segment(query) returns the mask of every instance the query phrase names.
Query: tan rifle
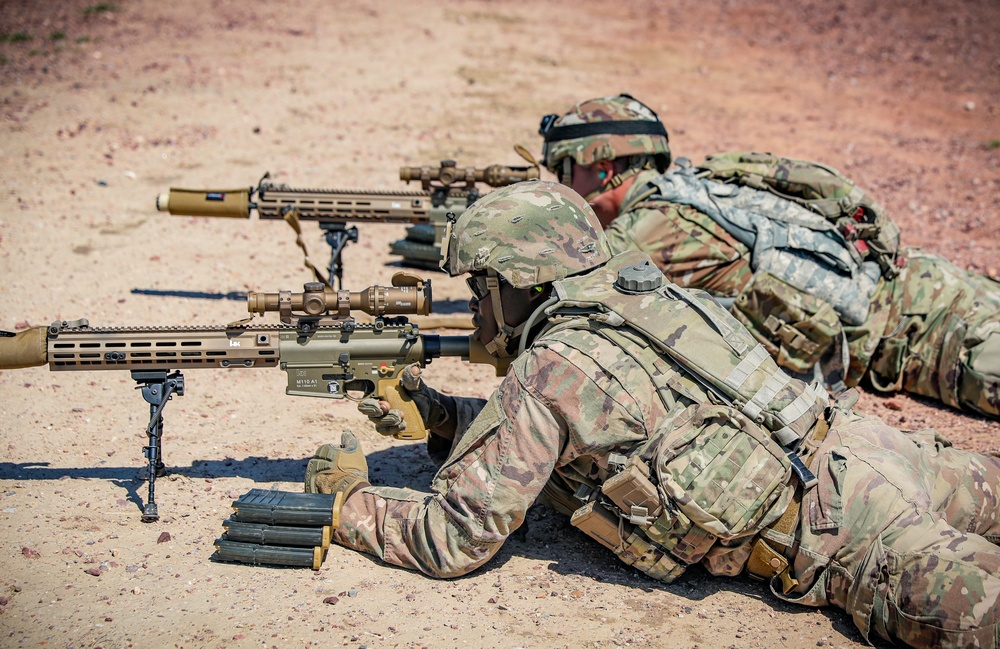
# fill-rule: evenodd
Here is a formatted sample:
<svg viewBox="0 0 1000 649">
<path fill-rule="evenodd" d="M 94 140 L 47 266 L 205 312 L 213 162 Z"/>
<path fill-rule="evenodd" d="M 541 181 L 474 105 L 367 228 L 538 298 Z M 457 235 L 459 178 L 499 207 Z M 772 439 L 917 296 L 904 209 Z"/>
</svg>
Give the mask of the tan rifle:
<svg viewBox="0 0 1000 649">
<path fill-rule="evenodd" d="M 401 271 L 393 276 L 391 286 L 372 286 L 360 292 L 334 291 L 318 282 L 305 284 L 303 292 L 249 293 L 247 301 L 250 314 L 278 313 L 282 324 L 251 324 L 252 317 L 222 326 L 91 327 L 86 319 L 56 322 L 47 327 L 35 327 L 16 333 L 0 332 L 0 370 L 47 365 L 54 371 L 129 370 L 150 407 L 144 456 L 148 459 L 148 500 L 143 509 L 142 521 L 158 520 L 154 489 L 156 476 L 166 473 L 162 458 L 163 409 L 171 397 L 184 395 L 184 369 L 237 369 L 278 367 L 287 373 L 286 395 L 341 399 L 373 398 L 383 400 L 404 413 L 407 429 L 395 437 L 410 440 L 421 439 L 428 434 L 414 402 L 400 385 L 400 373 L 412 362 L 424 367 L 436 357 L 450 356 L 495 366 L 498 377 L 506 373 L 506 363 L 489 355 L 479 342 L 468 336 L 423 335 L 403 314 L 425 315 L 432 311 L 431 281 Z M 371 322 L 359 322 L 352 313 L 362 312 L 375 317 Z"/>
<path fill-rule="evenodd" d="M 443 160 L 439 167 L 401 167 L 400 179 L 406 182 L 419 181 L 422 188 L 418 191 L 386 191 L 299 189 L 269 182 L 269 173 L 263 176 L 256 187 L 222 190 L 172 188 L 166 193 L 157 196 L 156 207 L 173 215 L 248 218 L 255 210 L 260 220 L 286 220 L 297 233 L 297 243 L 305 255 L 305 264 L 321 282 L 342 287 L 342 252 L 347 243 L 358 240 L 357 223 L 406 223 L 412 226 L 407 238 L 392 244 L 391 251 L 403 257 L 405 263 L 436 271 L 440 254 L 440 243 L 448 212 L 457 216 L 482 195 L 477 184 L 499 187 L 539 177 L 539 166 L 521 145 L 514 149 L 532 165 L 527 167 L 489 166 L 484 168 L 460 167 L 452 160 Z M 310 260 L 301 235 L 300 221 L 317 221 L 332 252 L 326 275 L 322 274 Z"/>
</svg>

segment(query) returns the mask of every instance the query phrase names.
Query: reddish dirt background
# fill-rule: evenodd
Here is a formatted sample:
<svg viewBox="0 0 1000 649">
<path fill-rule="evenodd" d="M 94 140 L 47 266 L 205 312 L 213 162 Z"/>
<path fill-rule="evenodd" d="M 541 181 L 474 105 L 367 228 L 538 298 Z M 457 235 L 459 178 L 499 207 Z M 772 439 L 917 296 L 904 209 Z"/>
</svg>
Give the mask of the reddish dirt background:
<svg viewBox="0 0 1000 649">
<path fill-rule="evenodd" d="M 0 330 L 85 317 L 94 325 L 224 324 L 244 316 L 242 303 L 135 295 L 133 288 L 218 292 L 295 289 L 310 278 L 284 224 L 170 217 L 154 212 L 153 198 L 170 186 L 249 187 L 268 169 L 276 180 L 302 187 L 406 188 L 397 179 L 397 167 L 455 158 L 463 165 L 520 164 L 511 146 L 520 142 L 538 154 L 538 118 L 583 99 L 627 90 L 656 109 L 667 124 L 675 154 L 695 159 L 722 150 L 753 149 L 824 161 L 853 177 L 888 208 L 903 228 L 903 241 L 947 256 L 963 266 L 1000 279 L 1000 4 L 980 1 L 865 1 L 769 3 L 758 0 L 459 2 L 372 3 L 310 0 L 246 3 L 196 0 L 44 3 L 12 0 L 0 4 L 0 277 Z M 660 584 L 624 567 L 553 514 L 532 510 L 528 525 L 484 569 L 465 578 L 439 583 L 336 547 L 318 572 L 215 564 L 208 559 L 232 500 L 252 487 L 298 489 L 306 460 L 316 446 L 352 429 L 368 450 L 375 482 L 423 488 L 433 473 L 420 445 L 388 442 L 375 434 L 351 404 L 284 397 L 281 372 L 188 371 L 187 393 L 167 406 L 164 451 L 170 475 L 157 484 L 162 521 L 144 526 L 136 503 L 146 495 L 140 476 L 147 409 L 125 372 L 58 374 L 36 368 L 0 373 L 0 643 L 4 646 L 115 647 L 275 647 L 329 645 L 352 647 L 862 647 L 849 615 L 785 605 L 749 579 L 716 580 L 695 569 L 674 585 Z M 960 446 L 987 452 L 1000 451 L 1000 425 L 907 397 L 863 395 L 862 407 L 905 429 L 934 426 Z M 352 289 L 389 281 L 387 243 L 402 236 L 403 226 L 361 226 L 361 241 L 344 252 L 345 280 Z M 498 380 L 487 370 L 442 358 L 426 372 L 433 386 L 460 394 L 487 395 Z M 435 276 L 435 297 L 452 305 L 467 299 L 463 282 Z M 314 260 L 326 256 L 318 229 L 306 227 Z"/>
</svg>

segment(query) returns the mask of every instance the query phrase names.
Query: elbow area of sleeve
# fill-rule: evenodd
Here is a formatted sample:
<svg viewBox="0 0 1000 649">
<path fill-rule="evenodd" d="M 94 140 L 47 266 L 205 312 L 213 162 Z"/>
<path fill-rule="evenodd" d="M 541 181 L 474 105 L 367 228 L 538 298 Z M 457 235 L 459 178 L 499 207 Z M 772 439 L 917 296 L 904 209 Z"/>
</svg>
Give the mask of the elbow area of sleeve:
<svg viewBox="0 0 1000 649">
<path fill-rule="evenodd" d="M 436 578 L 457 577 L 468 573 L 485 563 L 493 556 L 502 544 L 503 540 L 474 539 L 467 525 L 462 525 L 464 518 L 443 507 L 441 496 L 407 490 L 374 487 L 353 495 L 345 505 L 342 515 L 342 523 L 335 536 L 337 543 L 377 556 L 388 563 L 415 570 Z"/>
</svg>

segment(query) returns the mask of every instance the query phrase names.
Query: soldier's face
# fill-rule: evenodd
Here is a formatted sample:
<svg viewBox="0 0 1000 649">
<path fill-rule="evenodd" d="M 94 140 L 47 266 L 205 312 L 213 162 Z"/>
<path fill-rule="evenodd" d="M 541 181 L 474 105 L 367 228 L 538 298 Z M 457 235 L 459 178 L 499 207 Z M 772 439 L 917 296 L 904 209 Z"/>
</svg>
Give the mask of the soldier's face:
<svg viewBox="0 0 1000 649">
<path fill-rule="evenodd" d="M 572 189 L 582 196 L 587 197 L 602 188 L 608 173 L 604 168 L 611 165 L 599 163 L 587 166 L 583 166 L 573 161 L 572 166 L 571 181 L 569 185 Z M 600 173 L 605 173 L 605 178 L 601 177 Z"/>
<path fill-rule="evenodd" d="M 534 307 L 534 303 L 530 289 L 516 289 L 504 281 L 501 281 L 499 290 L 504 322 L 509 326 L 514 327 L 527 319 Z M 469 308 L 473 315 L 473 323 L 476 328 L 475 335 L 476 339 L 485 344 L 493 340 L 500 331 L 498 325 L 491 295 L 487 294 L 482 294 L 482 300 L 474 294 L 469 303 Z"/>
</svg>

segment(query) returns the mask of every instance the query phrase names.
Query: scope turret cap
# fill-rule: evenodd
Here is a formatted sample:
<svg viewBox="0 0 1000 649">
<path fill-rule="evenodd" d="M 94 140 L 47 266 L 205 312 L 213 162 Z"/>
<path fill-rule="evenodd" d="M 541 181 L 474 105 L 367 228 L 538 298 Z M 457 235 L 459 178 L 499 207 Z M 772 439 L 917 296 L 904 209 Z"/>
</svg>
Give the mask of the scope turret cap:
<svg viewBox="0 0 1000 649">
<path fill-rule="evenodd" d="M 611 251 L 600 224 L 592 208 L 575 192 L 567 186 L 548 181 L 532 180 L 517 183 L 488 193 L 470 206 L 452 226 L 447 237 L 442 266 L 452 276 L 473 272 L 492 271 L 517 288 L 528 288 L 574 275 L 606 263 L 611 258 Z"/>
<path fill-rule="evenodd" d="M 548 115 L 542 118 L 539 133 L 544 137 L 543 162 L 548 169 L 558 175 L 562 169 L 564 159 L 568 158 L 585 167 L 600 161 L 636 155 L 648 155 L 653 157 L 659 170 L 665 172 L 671 160 L 667 131 L 656 113 L 646 105 L 625 93 L 615 96 L 592 99 L 578 103 L 562 116 Z"/>
</svg>

